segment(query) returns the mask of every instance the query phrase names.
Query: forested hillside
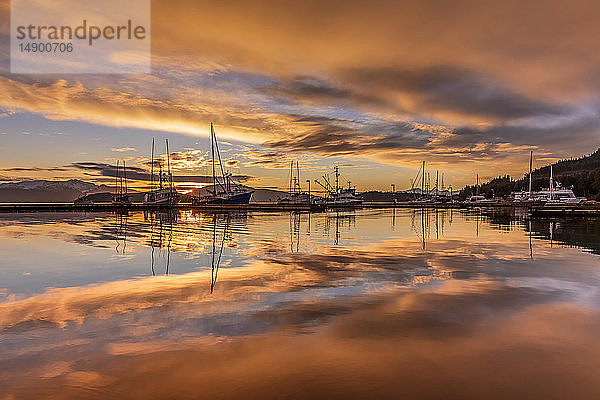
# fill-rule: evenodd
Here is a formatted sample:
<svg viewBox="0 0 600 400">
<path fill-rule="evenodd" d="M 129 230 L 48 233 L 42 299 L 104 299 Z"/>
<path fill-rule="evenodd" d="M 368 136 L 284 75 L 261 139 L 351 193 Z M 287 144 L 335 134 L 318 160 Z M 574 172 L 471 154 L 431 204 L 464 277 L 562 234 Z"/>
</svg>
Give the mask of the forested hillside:
<svg viewBox="0 0 600 400">
<path fill-rule="evenodd" d="M 559 182 L 566 187 L 572 187 L 576 195 L 586 197 L 590 199 L 600 200 L 600 148 L 590 155 L 575 159 L 562 160 L 552 165 L 555 181 Z M 507 196 L 513 191 L 527 190 L 529 180 L 528 174 L 516 180 L 508 175 L 495 178 L 488 182 L 481 184 L 479 188 L 479 193 L 489 197 L 493 195 L 498 196 Z M 543 187 L 549 187 L 550 165 L 546 165 L 533 171 L 532 175 L 533 179 L 533 189 L 538 190 Z M 461 192 L 461 196 L 464 197 L 477 193 L 476 186 L 466 186 Z"/>
</svg>

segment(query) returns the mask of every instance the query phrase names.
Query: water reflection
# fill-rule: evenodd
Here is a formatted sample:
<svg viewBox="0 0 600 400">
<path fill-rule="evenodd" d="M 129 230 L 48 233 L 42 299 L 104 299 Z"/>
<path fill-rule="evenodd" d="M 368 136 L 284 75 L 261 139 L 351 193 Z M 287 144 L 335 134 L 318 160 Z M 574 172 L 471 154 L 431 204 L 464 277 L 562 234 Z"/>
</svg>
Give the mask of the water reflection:
<svg viewBox="0 0 600 400">
<path fill-rule="evenodd" d="M 527 220 L 519 213 L 484 210 L 412 210 L 338 211 L 320 214 L 297 213 L 219 214 L 183 212 L 174 214 L 132 213 L 120 215 L 42 214 L 0 215 L 0 275 L 0 378 L 0 398 L 193 398 L 202 397 L 321 398 L 396 398 L 400 395 L 410 398 L 596 398 L 600 393 L 596 375 L 599 364 L 600 302 L 598 260 L 600 221 Z"/>
</svg>

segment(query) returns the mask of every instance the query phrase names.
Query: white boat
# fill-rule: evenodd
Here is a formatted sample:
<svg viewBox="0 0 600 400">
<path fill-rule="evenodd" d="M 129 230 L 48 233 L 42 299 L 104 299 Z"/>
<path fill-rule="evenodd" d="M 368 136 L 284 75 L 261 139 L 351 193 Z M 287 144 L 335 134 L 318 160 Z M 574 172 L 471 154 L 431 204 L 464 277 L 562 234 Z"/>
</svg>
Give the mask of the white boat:
<svg viewBox="0 0 600 400">
<path fill-rule="evenodd" d="M 112 201 L 113 205 L 120 206 L 126 206 L 131 204 L 130 196 L 128 193 L 126 171 L 125 160 L 123 160 L 122 171 L 120 171 L 119 166 L 119 161 L 117 160 L 115 175 L 115 193 L 112 197 Z"/>
<path fill-rule="evenodd" d="M 336 193 L 334 193 L 327 199 L 326 204 L 335 206 L 354 205 L 361 205 L 363 201 L 361 198 L 356 195 L 356 188 L 347 188 L 345 189 L 341 189 Z"/>
<path fill-rule="evenodd" d="M 536 191 L 532 191 L 532 153 L 531 151 L 530 158 L 529 187 L 527 191 L 513 192 L 511 195 L 515 203 L 530 204 L 564 205 L 575 205 L 584 203 L 587 199 L 586 198 L 576 197 L 572 189 L 573 188 L 563 188 L 560 183 L 554 180 L 553 175 L 553 165 L 550 166 L 550 170 L 549 187 Z"/>
<path fill-rule="evenodd" d="M 296 167 L 294 171 L 294 164 L 293 160 L 290 164 L 290 176 L 288 192 L 287 196 L 282 198 L 278 199 L 278 204 L 293 204 L 297 205 L 301 204 L 310 205 L 313 201 L 312 197 L 310 193 L 310 181 L 308 181 L 309 187 L 309 193 L 302 191 L 300 183 L 300 177 L 299 164 L 296 160 Z"/>
<path fill-rule="evenodd" d="M 551 164 L 550 169 L 550 173 L 549 188 L 543 189 L 536 193 L 537 197 L 544 200 L 547 205 L 575 205 L 580 204 L 586 201 L 586 198 L 580 198 L 576 197 L 572 189 L 573 188 L 563 188 L 559 182 L 555 182 L 553 178 L 553 168 Z"/>
<path fill-rule="evenodd" d="M 144 198 L 144 204 L 151 205 L 176 205 L 179 201 L 179 194 L 175 188 L 169 187 L 164 188 L 155 190 L 145 193 Z"/>
<path fill-rule="evenodd" d="M 169 206 L 177 204 L 179 201 L 180 196 L 173 184 L 173 177 L 170 168 L 170 155 L 168 147 L 168 139 L 166 139 L 167 163 L 167 172 L 163 174 L 161 160 L 157 160 L 159 169 L 158 180 L 156 183 L 157 187 L 155 189 L 154 168 L 155 161 L 154 158 L 154 138 L 152 142 L 151 169 L 151 190 L 144 195 L 144 204 L 148 205 L 165 206 Z"/>
<path fill-rule="evenodd" d="M 328 196 L 325 200 L 325 205 L 330 206 L 352 206 L 361 205 L 364 200 L 356 195 L 356 188 L 351 186 L 351 182 L 348 182 L 348 188 L 343 188 L 339 186 L 339 180 L 340 174 L 338 165 L 334 167 L 335 179 L 335 187 L 330 183 L 328 177 L 324 175 L 322 177 L 325 183 L 321 183 L 318 179 L 314 181 L 327 191 Z"/>
<path fill-rule="evenodd" d="M 473 204 L 487 205 L 498 204 L 501 200 L 497 198 L 493 198 L 489 199 L 484 196 L 480 195 L 471 195 L 473 196 L 469 196 L 464 203 Z"/>
</svg>

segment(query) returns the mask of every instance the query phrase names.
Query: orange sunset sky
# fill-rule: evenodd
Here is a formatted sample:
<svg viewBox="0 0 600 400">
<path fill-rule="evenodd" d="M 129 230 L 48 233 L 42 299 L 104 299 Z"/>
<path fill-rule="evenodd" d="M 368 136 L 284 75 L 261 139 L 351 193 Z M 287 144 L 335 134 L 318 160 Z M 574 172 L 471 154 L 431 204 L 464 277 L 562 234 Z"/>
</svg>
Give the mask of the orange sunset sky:
<svg viewBox="0 0 600 400">
<path fill-rule="evenodd" d="M 589 1 L 403 1 L 152 1 L 152 74 L 24 75 L 10 74 L 10 2 L 2 0 L 0 26 L 0 181 L 77 178 L 96 183 L 113 182 L 109 166 L 124 158 L 135 173 L 146 170 L 152 137 L 157 139 L 157 153 L 164 153 L 164 137 L 169 139 L 175 174 L 180 185 L 195 184 L 207 173 L 209 123 L 214 121 L 222 152 L 234 174 L 246 176 L 248 186 L 286 188 L 289 162 L 299 160 L 303 180 L 317 178 L 337 164 L 359 190 L 408 188 L 422 160 L 427 160 L 429 169 L 443 171 L 446 183 L 458 188 L 474 182 L 477 172 L 483 180 L 508 173 L 520 178 L 528 169 L 529 150 L 533 150 L 537 167 L 558 159 L 586 155 L 599 148 L 600 121 L 598 117 L 600 74 L 598 3 Z"/>
</svg>

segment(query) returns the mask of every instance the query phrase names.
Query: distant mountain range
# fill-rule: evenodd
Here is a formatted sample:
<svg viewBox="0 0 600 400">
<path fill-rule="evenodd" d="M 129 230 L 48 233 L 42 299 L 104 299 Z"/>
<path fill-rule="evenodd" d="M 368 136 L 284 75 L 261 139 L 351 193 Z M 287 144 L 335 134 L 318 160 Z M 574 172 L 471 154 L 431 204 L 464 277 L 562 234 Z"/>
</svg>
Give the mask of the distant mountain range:
<svg viewBox="0 0 600 400">
<path fill-rule="evenodd" d="M 35 180 L 29 180 L 18 182 L 0 184 L 0 202 L 71 202 L 84 195 L 92 193 L 105 192 L 109 192 L 115 189 L 105 185 L 99 185 L 75 179 L 63 181 Z"/>
<path fill-rule="evenodd" d="M 106 185 L 99 185 L 75 179 L 63 181 L 35 180 L 29 180 L 12 183 L 6 183 L 0 184 L 0 203 L 17 202 L 33 202 L 37 203 L 54 202 L 62 202 L 67 203 L 83 197 L 90 200 L 95 203 L 111 202 L 114 187 Z M 274 202 L 286 196 L 287 192 L 269 189 L 253 189 L 255 192 L 251 200 L 253 202 Z M 130 190 L 131 200 L 134 202 L 142 202 L 144 193 Z M 199 190 L 199 195 L 206 195 L 212 186 L 207 186 Z M 189 201 L 189 199 L 184 197 L 183 201 Z"/>
<path fill-rule="evenodd" d="M 560 182 L 564 187 L 573 187 L 574 194 L 592 199 L 600 200 L 600 148 L 593 153 L 584 157 L 567 159 L 552 164 L 553 175 L 556 181 Z M 492 195 L 501 196 L 506 196 L 515 191 L 527 190 L 529 180 L 528 173 L 522 178 L 515 180 L 508 175 L 498 177 L 480 185 L 479 193 L 491 197 Z M 532 182 L 533 190 L 539 190 L 540 188 L 549 186 L 550 169 L 550 164 L 532 171 Z M 476 192 L 476 186 L 467 186 L 460 192 L 463 197 Z"/>
</svg>

